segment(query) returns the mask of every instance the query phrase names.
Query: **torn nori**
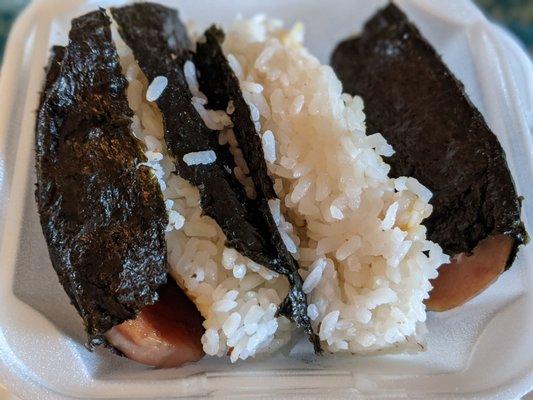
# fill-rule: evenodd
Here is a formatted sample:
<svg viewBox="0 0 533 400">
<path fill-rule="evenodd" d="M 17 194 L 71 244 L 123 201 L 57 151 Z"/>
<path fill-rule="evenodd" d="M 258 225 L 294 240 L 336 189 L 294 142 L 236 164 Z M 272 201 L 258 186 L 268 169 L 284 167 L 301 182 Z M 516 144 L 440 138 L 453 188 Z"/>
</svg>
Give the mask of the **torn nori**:
<svg viewBox="0 0 533 400">
<path fill-rule="evenodd" d="M 37 181 L 36 196 L 43 232 L 46 239 L 52 263 L 67 294 L 83 319 L 88 335 L 88 348 L 104 343 L 103 334 L 112 327 L 134 317 L 143 308 L 157 301 L 157 288 L 166 282 L 167 271 L 165 233 L 167 218 L 164 202 L 158 183 L 150 169 L 139 164 L 146 161 L 138 142 L 130 133 L 131 111 L 128 106 L 125 91 L 127 83 L 121 72 L 118 56 L 111 39 L 110 21 L 103 11 L 96 11 L 73 20 L 67 48 L 54 47 L 37 119 L 36 134 L 36 165 Z"/>
<path fill-rule="evenodd" d="M 230 116 L 233 123 L 233 130 L 250 172 L 250 176 L 253 180 L 256 192 L 255 207 L 263 218 L 265 234 L 272 240 L 269 244 L 275 248 L 276 257 L 271 259 L 266 266 L 275 271 L 287 276 L 291 285 L 291 290 L 284 302 L 280 307 L 279 313 L 291 319 L 308 333 L 316 351 L 320 353 L 320 345 L 318 339 L 312 330 L 310 319 L 307 315 L 307 301 L 306 296 L 302 289 L 302 280 L 298 273 L 298 264 L 288 251 L 281 237 L 268 205 L 268 200 L 276 198 L 272 182 L 268 174 L 261 141 L 251 117 L 250 110 L 241 92 L 239 82 L 225 57 L 221 46 L 224 40 L 224 32 L 213 26 L 204 33 L 205 40 L 200 40 L 197 44 L 196 52 L 193 59 L 198 72 L 200 89 L 208 98 L 208 106 L 212 109 L 225 109 L 230 101 L 234 104 L 234 111 Z M 246 249 L 243 253 L 253 259 L 254 254 L 247 254 Z"/>
<path fill-rule="evenodd" d="M 243 187 L 231 172 L 235 166 L 229 150 L 218 145 L 218 133 L 207 128 L 204 122 L 191 103 L 192 96 L 184 75 L 183 66 L 186 61 L 192 58 L 191 45 L 187 37 L 181 35 L 184 29 L 176 10 L 156 4 L 146 3 L 140 3 L 112 10 L 112 14 L 118 25 L 120 34 L 133 53 L 148 81 L 152 81 L 159 76 L 165 76 L 168 80 L 167 86 L 156 102 L 162 114 L 165 130 L 165 139 L 170 152 L 174 157 L 178 174 L 199 188 L 203 212 L 217 221 L 224 232 L 230 245 L 240 251 L 247 249 L 263 256 L 264 240 L 261 233 L 256 227 L 258 223 L 256 213 L 251 212 Z M 210 150 L 216 153 L 217 159 L 214 163 L 203 165 L 187 165 L 183 160 L 183 156 L 191 152 L 196 152 Z M 159 29 L 169 26 L 174 29 Z"/>
<path fill-rule="evenodd" d="M 396 152 L 388 161 L 393 176 L 412 176 L 433 191 L 433 213 L 426 221 L 429 239 L 440 244 L 447 254 L 470 253 L 479 242 L 490 235 L 505 234 L 515 239 L 511 263 L 519 245 L 525 242 L 527 236 L 520 218 L 520 203 L 506 162 L 505 155 L 495 135 L 491 132 L 482 116 L 469 100 L 462 85 L 452 74 L 429 43 L 424 39 L 418 30 L 395 5 L 390 4 L 375 15 L 367 24 L 359 37 L 349 39 L 339 44 L 333 53 L 331 63 L 348 93 L 360 95 L 364 98 L 368 132 L 381 132 Z"/>
<path fill-rule="evenodd" d="M 235 166 L 229 147 L 218 145 L 218 132 L 209 130 L 191 103 L 192 96 L 185 78 L 183 69 L 184 63 L 192 58 L 191 44 L 187 37 L 177 11 L 160 5 L 148 3 L 139 3 L 129 6 L 111 9 L 112 14 L 118 25 L 120 34 L 133 53 L 142 71 L 150 82 L 160 75 L 168 79 L 167 87 L 156 101 L 163 116 L 166 143 L 175 159 L 177 173 L 197 187 L 200 191 L 202 211 L 217 222 L 226 236 L 228 245 L 254 261 L 287 276 L 293 288 L 283 305 L 283 311 L 312 334 L 308 318 L 306 314 L 307 306 L 305 295 L 301 289 L 302 281 L 297 272 L 297 267 L 292 257 L 288 260 L 278 243 L 272 242 L 272 236 L 280 237 L 272 217 L 266 221 L 266 200 L 263 208 L 257 207 L 257 202 L 247 198 L 242 185 L 232 173 Z M 186 153 L 211 150 L 217 155 L 217 160 L 212 164 L 188 166 L 182 159 Z M 315 349 L 319 348 L 315 339 Z"/>
</svg>

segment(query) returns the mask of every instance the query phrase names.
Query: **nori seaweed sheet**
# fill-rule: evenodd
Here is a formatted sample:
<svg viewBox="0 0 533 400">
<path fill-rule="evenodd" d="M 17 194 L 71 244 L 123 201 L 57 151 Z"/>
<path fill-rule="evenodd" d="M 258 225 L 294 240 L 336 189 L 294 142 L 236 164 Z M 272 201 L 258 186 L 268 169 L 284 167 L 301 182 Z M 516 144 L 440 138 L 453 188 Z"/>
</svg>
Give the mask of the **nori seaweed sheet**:
<svg viewBox="0 0 533 400">
<path fill-rule="evenodd" d="M 463 85 L 455 78 L 436 52 L 399 8 L 391 3 L 367 22 L 361 35 L 341 42 L 332 54 L 331 63 L 348 93 L 361 95 L 364 100 L 368 131 L 382 133 L 397 153 L 386 161 L 391 165 L 391 176 L 413 176 L 435 193 L 431 201 L 435 211 L 425 222 L 429 239 L 440 244 L 447 254 L 470 253 L 479 242 L 490 235 L 505 234 L 516 239 L 509 263 L 514 259 L 518 246 L 526 241 L 527 235 L 520 219 L 521 200 L 517 196 L 511 175 L 508 169 L 503 149 L 480 113 L 470 101 L 465 93 Z"/>
<path fill-rule="evenodd" d="M 112 327 L 134 317 L 144 307 L 155 303 L 158 299 L 157 288 L 166 282 L 167 272 L 165 230 L 168 220 L 162 195 L 157 181 L 150 169 L 139 164 L 146 161 L 138 142 L 130 133 L 132 112 L 129 108 L 125 93 L 127 82 L 122 75 L 118 56 L 111 39 L 110 22 L 104 11 L 99 10 L 73 20 L 67 48 L 55 47 L 52 51 L 52 56 L 37 118 L 36 133 L 36 166 L 37 182 L 35 194 L 42 227 L 52 263 L 64 288 L 83 320 L 88 334 L 88 348 L 104 343 L 103 334 Z"/>
<path fill-rule="evenodd" d="M 236 138 L 250 171 L 249 175 L 252 177 L 257 195 L 254 201 L 256 210 L 260 213 L 264 221 L 264 229 L 275 249 L 276 257 L 269 261 L 268 267 L 287 276 L 291 285 L 291 290 L 280 308 L 279 313 L 291 319 L 308 333 L 316 351 L 320 352 L 319 340 L 313 332 L 310 320 L 307 314 L 307 301 L 306 296 L 302 289 L 302 280 L 298 273 L 298 264 L 288 251 L 281 237 L 268 205 L 268 200 L 276 197 L 272 182 L 268 174 L 260 137 L 256 132 L 249 108 L 245 101 L 241 91 L 238 79 L 233 72 L 224 54 L 221 46 L 224 40 L 224 32 L 215 26 L 211 26 L 204 34 L 205 40 L 199 40 L 193 60 L 198 71 L 200 89 L 208 98 L 207 106 L 212 109 L 226 109 L 229 102 L 233 102 L 234 111 L 230 116 L 233 123 L 233 128 Z M 248 255 L 253 259 L 253 254 Z"/>
<path fill-rule="evenodd" d="M 264 254 L 265 244 L 261 232 L 255 227 L 258 225 L 257 216 L 250 206 L 242 186 L 231 172 L 235 166 L 229 148 L 218 145 L 218 132 L 208 129 L 204 122 L 191 103 L 192 96 L 185 78 L 183 70 L 184 63 L 192 58 L 191 45 L 189 39 L 180 35 L 185 30 L 176 10 L 152 3 L 138 3 L 133 5 L 111 10 L 113 17 L 118 24 L 119 32 L 126 43 L 131 49 L 141 69 L 150 82 L 158 76 L 165 76 L 168 80 L 167 86 L 156 102 L 163 116 L 166 143 L 175 160 L 177 173 L 197 187 L 200 191 L 202 211 L 219 224 L 227 237 L 228 243 L 239 251 L 247 250 L 266 259 L 271 256 Z M 203 165 L 187 165 L 183 160 L 183 156 L 191 152 L 205 151 L 212 150 L 218 155 L 215 163 Z M 159 29 L 170 26 L 174 29 Z"/>
<path fill-rule="evenodd" d="M 311 333 L 309 322 L 306 312 L 307 306 L 305 295 L 301 289 L 302 282 L 294 262 L 288 263 L 280 249 L 272 240 L 272 227 L 264 217 L 264 210 L 259 209 L 256 202 L 247 198 L 242 185 L 232 173 L 235 166 L 229 147 L 218 145 L 218 132 L 209 130 L 191 103 L 192 96 L 185 78 L 183 68 L 185 62 L 192 59 L 191 43 L 184 33 L 185 29 L 176 10 L 152 3 L 140 3 L 110 10 L 118 25 L 120 34 L 133 53 L 142 71 L 150 82 L 158 76 L 165 76 L 168 80 L 167 86 L 156 102 L 163 116 L 166 143 L 175 160 L 177 173 L 199 188 L 203 213 L 214 219 L 225 233 L 228 245 L 253 260 L 275 271 L 288 276 L 293 289 L 283 304 L 283 311 Z M 217 160 L 212 164 L 189 166 L 182 159 L 186 153 L 211 150 L 217 154 Z M 174 29 L 159 29 L 170 26 Z M 315 350 L 319 348 L 315 339 Z"/>
</svg>

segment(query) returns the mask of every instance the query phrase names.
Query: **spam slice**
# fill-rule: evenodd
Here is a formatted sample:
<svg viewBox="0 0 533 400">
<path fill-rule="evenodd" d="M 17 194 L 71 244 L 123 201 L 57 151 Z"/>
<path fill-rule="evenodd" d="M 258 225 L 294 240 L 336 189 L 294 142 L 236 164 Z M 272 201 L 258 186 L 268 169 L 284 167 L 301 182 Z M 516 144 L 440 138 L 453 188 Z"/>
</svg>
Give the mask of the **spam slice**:
<svg viewBox="0 0 533 400">
<path fill-rule="evenodd" d="M 434 287 L 429 298 L 426 302 L 428 309 L 435 311 L 444 311 L 458 306 L 478 294 L 497 279 L 500 274 L 505 270 L 513 244 L 513 239 L 505 235 L 495 235 L 482 240 L 476 247 L 471 255 L 460 254 L 454 258 L 450 264 L 443 265 L 437 278 L 432 281 Z M 465 297 L 470 294 L 470 298 Z"/>
<path fill-rule="evenodd" d="M 332 55 L 331 63 L 348 93 L 361 95 L 364 99 L 369 131 L 382 133 L 395 150 L 395 154 L 388 159 L 394 176 L 413 176 L 433 192 L 433 214 L 425 221 L 429 238 L 442 246 L 445 252 L 451 255 L 459 255 L 450 266 L 444 266 L 439 270 L 443 277 L 432 282 L 435 288 L 428 303 L 430 309 L 444 310 L 461 304 L 482 290 L 500 273 L 511 265 L 519 246 L 525 242 L 527 236 L 520 218 L 521 199 L 516 192 L 502 148 L 480 113 L 469 100 L 462 85 L 453 75 L 435 51 L 400 9 L 391 3 L 368 21 L 362 33 L 339 44 Z M 460 292 L 451 292 L 451 281 L 460 282 Z M 499 256 L 495 258 L 481 256 L 484 251 Z M 509 240 L 487 239 L 504 235 Z M 453 297 L 453 301 L 446 301 L 446 293 Z M 483 268 L 470 269 L 473 264 Z"/>
<path fill-rule="evenodd" d="M 202 325 L 203 321 L 195 306 L 175 283 L 169 282 L 158 291 L 160 298 L 156 304 L 143 308 L 135 319 L 126 321 L 114 327 L 106 333 L 106 338 L 113 347 L 132 360 L 159 368 L 166 368 L 179 366 L 185 363 L 197 361 L 204 356 L 202 345 L 198 338 L 202 336 L 204 329 Z"/>
</svg>

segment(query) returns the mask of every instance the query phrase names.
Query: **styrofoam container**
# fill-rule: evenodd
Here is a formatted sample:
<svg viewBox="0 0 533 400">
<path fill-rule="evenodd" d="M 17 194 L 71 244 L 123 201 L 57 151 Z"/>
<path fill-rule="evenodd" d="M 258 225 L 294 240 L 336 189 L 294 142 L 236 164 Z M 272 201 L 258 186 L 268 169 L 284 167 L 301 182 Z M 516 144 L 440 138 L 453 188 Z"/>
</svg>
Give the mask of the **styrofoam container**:
<svg viewBox="0 0 533 400">
<path fill-rule="evenodd" d="M 37 0 L 30 5 L 17 22 L 10 37 L 1 74 L 0 98 L 0 381 L 22 399 L 112 399 L 171 398 L 209 395 L 215 398 L 240 397 L 339 398 L 508 399 L 519 398 L 533 388 L 533 261 L 531 244 L 522 249 L 512 268 L 484 293 L 458 309 L 443 313 L 430 313 L 428 317 L 428 351 L 415 355 L 313 357 L 304 341 L 288 354 L 231 364 L 228 359 L 204 358 L 201 362 L 178 369 L 154 370 L 115 356 L 102 349 L 90 354 L 83 346 L 84 334 L 81 321 L 59 284 L 50 262 L 39 222 L 33 195 L 35 179 L 33 165 L 34 118 L 49 48 L 54 43 L 65 43 L 70 19 L 99 6 L 120 5 L 121 1 Z M 533 190 L 532 143 L 529 124 L 533 121 L 533 82 L 531 61 L 508 34 L 488 21 L 472 3 L 466 0 L 406 0 L 398 2 L 442 56 L 451 69 L 465 85 L 468 93 L 501 141 L 520 194 L 525 197 L 523 217 L 531 232 Z M 306 45 L 325 63 L 337 41 L 360 29 L 363 22 L 385 1 L 357 0 L 185 1 L 162 1 L 179 8 L 184 20 L 195 20 L 199 29 L 213 22 L 229 24 L 238 12 L 247 17 L 259 12 L 283 18 L 287 24 L 302 20 L 306 26 Z"/>
</svg>

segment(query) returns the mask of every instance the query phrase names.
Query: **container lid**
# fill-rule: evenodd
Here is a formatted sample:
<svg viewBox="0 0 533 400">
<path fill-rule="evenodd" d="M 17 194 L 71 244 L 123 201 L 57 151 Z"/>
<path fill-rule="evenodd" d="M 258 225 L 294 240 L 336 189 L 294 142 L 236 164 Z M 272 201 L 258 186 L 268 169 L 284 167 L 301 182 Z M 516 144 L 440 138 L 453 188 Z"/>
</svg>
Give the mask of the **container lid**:
<svg viewBox="0 0 533 400">
<path fill-rule="evenodd" d="M 230 364 L 229 359 L 204 358 L 201 362 L 173 370 L 154 370 L 115 356 L 102 349 L 90 354 L 83 346 L 84 334 L 80 319 L 64 293 L 50 264 L 34 201 L 33 143 L 35 114 L 49 49 L 52 44 L 65 44 L 71 18 L 98 7 L 124 4 L 119 0 L 36 0 L 27 8 L 12 30 L 0 76 L 0 267 L 0 379 L 10 391 L 25 399 L 111 398 L 115 399 L 170 398 L 209 395 L 216 398 L 239 396 L 301 397 L 362 398 L 518 398 L 533 389 L 533 257 L 531 244 L 522 248 L 513 266 L 482 294 L 458 309 L 443 313 L 428 313 L 428 351 L 419 354 L 357 357 L 343 356 L 314 357 L 298 344 L 290 353 Z M 501 142 L 519 193 L 524 196 L 523 219 L 529 228 L 533 210 L 531 113 L 533 109 L 533 80 L 530 60 L 508 34 L 487 21 L 483 15 L 470 1 L 402 0 L 398 4 L 418 26 L 466 88 L 467 92 Z M 325 6 L 322 0 L 272 0 L 268 2 L 237 0 L 230 2 L 207 0 L 200 2 L 167 0 L 162 3 L 179 8 L 184 20 L 194 20 L 199 30 L 214 22 L 227 26 L 239 12 L 246 18 L 258 12 L 282 18 L 288 25 L 301 20 L 306 26 L 306 46 L 326 63 L 334 46 L 342 39 L 359 30 L 368 17 L 387 2 L 370 0 L 333 0 Z"/>
</svg>

